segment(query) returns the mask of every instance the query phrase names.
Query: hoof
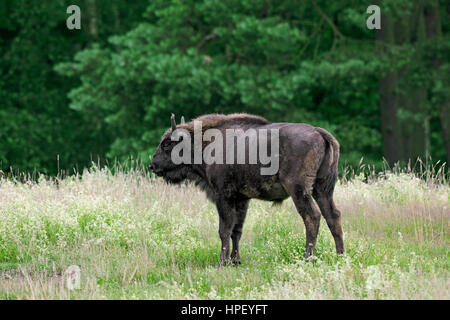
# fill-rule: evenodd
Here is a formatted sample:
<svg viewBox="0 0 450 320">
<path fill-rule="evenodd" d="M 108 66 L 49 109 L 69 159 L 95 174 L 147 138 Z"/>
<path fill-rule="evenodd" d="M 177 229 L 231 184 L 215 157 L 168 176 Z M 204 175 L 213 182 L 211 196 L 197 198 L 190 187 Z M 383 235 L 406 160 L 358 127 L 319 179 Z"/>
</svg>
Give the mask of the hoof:
<svg viewBox="0 0 450 320">
<path fill-rule="evenodd" d="M 239 260 L 232 260 L 231 262 L 233 266 L 237 266 L 241 265 L 241 261 Z"/>
</svg>

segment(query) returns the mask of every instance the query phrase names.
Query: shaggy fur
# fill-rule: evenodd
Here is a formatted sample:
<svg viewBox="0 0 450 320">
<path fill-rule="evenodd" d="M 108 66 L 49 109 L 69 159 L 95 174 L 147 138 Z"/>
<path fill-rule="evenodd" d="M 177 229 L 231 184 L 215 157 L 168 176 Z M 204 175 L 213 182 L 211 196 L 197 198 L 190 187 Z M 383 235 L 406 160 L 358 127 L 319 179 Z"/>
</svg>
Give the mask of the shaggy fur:
<svg viewBox="0 0 450 320">
<path fill-rule="evenodd" d="M 194 121 L 201 121 L 203 130 L 206 130 L 211 128 L 215 128 L 220 126 L 229 125 L 259 125 L 269 124 L 270 122 L 264 118 L 259 116 L 242 113 L 235 113 L 230 115 L 218 114 L 211 114 L 203 115 L 194 119 L 190 122 L 185 124 L 181 124 L 176 127 L 186 129 L 189 131 L 193 131 Z"/>
</svg>

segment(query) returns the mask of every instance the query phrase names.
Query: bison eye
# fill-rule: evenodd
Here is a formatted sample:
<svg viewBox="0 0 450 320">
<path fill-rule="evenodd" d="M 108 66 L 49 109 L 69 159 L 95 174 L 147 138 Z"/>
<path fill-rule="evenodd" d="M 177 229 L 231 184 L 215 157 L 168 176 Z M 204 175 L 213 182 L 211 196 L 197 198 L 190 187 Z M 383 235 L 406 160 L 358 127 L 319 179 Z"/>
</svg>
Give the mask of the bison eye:
<svg viewBox="0 0 450 320">
<path fill-rule="evenodd" d="M 164 151 L 170 151 L 171 149 L 171 142 L 167 140 L 163 142 L 161 146 Z"/>
</svg>

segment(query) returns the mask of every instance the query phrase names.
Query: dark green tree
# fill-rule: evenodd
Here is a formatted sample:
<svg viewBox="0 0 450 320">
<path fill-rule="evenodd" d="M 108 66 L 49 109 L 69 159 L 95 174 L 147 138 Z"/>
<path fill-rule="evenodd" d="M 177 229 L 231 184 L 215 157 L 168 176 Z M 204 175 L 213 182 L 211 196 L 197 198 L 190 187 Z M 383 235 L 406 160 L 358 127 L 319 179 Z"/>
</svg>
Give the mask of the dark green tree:
<svg viewBox="0 0 450 320">
<path fill-rule="evenodd" d="M 94 123 L 85 121 L 85 115 L 69 107 L 68 92 L 79 84 L 79 79 L 61 76 L 54 71 L 54 66 L 60 62 L 72 60 L 75 53 L 91 46 L 95 43 L 105 46 L 109 35 L 122 33 L 135 25 L 147 4 L 130 4 L 126 1 L 90 1 L 97 7 L 94 13 L 85 6 L 89 1 L 71 1 L 59 0 L 38 2 L 21 0 L 2 0 L 0 6 L 0 169 L 7 171 L 11 167 L 22 171 L 35 169 L 51 174 L 56 174 L 58 166 L 69 170 L 78 165 L 82 168 L 94 159 L 105 154 L 111 142 L 111 136 Z M 72 4 L 80 5 L 82 12 L 82 30 L 68 30 L 66 26 L 67 7 Z M 94 19 L 98 25 L 95 35 L 90 27 Z M 133 14 L 129 13 L 130 8 Z"/>
<path fill-rule="evenodd" d="M 152 1 L 147 9 L 146 20 L 125 35 L 109 38 L 110 47 L 97 46 L 77 54 L 74 63 L 61 64 L 57 70 L 63 74 L 78 76 L 82 84 L 70 92 L 71 107 L 89 116 L 92 121 L 101 122 L 115 135 L 108 153 L 110 157 L 127 157 L 131 152 L 147 160 L 157 144 L 161 134 L 168 127 L 170 112 L 190 118 L 206 113 L 217 112 L 246 112 L 260 114 L 274 121 L 288 121 L 307 122 L 327 128 L 337 136 L 341 142 L 345 161 L 357 163 L 362 155 L 372 160 L 381 159 L 381 141 L 376 70 L 378 66 L 372 32 L 365 27 L 365 4 L 355 5 L 354 1 L 341 1 L 330 6 L 326 1 L 307 1 L 300 4 L 296 1 L 204 1 Z"/>
</svg>

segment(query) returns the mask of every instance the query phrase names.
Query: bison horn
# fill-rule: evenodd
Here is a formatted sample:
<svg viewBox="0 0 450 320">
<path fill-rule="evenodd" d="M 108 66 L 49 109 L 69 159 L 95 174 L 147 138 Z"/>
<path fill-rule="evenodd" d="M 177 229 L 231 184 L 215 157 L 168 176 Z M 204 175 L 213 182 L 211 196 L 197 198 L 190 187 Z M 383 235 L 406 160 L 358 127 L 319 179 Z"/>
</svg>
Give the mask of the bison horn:
<svg viewBox="0 0 450 320">
<path fill-rule="evenodd" d="M 184 124 L 185 122 L 184 115 L 183 117 L 182 115 L 180 124 Z"/>
<path fill-rule="evenodd" d="M 171 119 L 171 123 L 172 131 L 176 130 L 176 127 L 175 116 L 172 112 Z"/>
</svg>

